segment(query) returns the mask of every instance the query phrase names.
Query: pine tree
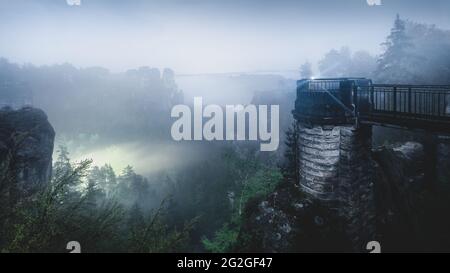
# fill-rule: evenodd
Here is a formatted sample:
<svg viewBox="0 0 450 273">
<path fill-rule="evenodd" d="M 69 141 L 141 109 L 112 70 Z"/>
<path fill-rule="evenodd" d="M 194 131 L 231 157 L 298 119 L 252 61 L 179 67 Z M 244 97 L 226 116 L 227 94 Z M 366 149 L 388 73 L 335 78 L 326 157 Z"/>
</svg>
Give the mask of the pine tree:
<svg viewBox="0 0 450 273">
<path fill-rule="evenodd" d="M 98 187 L 98 184 L 93 180 L 88 180 L 88 184 L 86 189 L 85 190 L 85 208 L 88 210 L 94 210 L 97 208 L 97 204 L 102 200 L 104 200 L 104 195 L 102 189 Z"/>
<path fill-rule="evenodd" d="M 54 164 L 54 169 L 55 175 L 63 175 L 71 171 L 72 167 L 70 162 L 69 153 L 67 147 L 63 145 L 60 145 L 57 152 L 58 154 L 57 160 Z"/>
<path fill-rule="evenodd" d="M 128 183 L 133 180 L 133 179 L 136 175 L 136 173 L 134 171 L 132 166 L 128 165 L 123 169 L 121 176 L 120 175 L 120 179 L 128 182 Z"/>
<path fill-rule="evenodd" d="M 299 129 L 298 124 L 295 120 L 286 132 L 286 141 L 285 139 L 286 150 L 284 155 L 286 160 L 284 167 L 282 168 L 283 174 L 288 180 L 297 183 L 299 180 L 299 155 L 300 157 L 299 148 Z"/>
<path fill-rule="evenodd" d="M 127 223 L 132 232 L 135 232 L 145 227 L 145 223 L 144 218 L 142 211 L 140 207 L 137 203 L 134 203 L 130 209 L 128 218 Z"/>
<path fill-rule="evenodd" d="M 411 53 L 411 49 L 413 46 L 410 37 L 407 36 L 406 31 L 406 22 L 397 14 L 393 27 L 391 30 L 390 34 L 382 45 L 385 49 L 384 53 L 380 57 L 378 61 L 378 67 L 376 73 L 378 79 L 385 82 L 399 83 L 404 82 L 411 82 L 414 77 L 412 74 L 411 69 L 416 58 Z"/>
<path fill-rule="evenodd" d="M 117 186 L 117 178 L 115 173 L 111 165 L 107 164 L 105 164 L 100 170 L 103 176 L 102 184 L 99 184 L 106 193 L 108 197 L 111 197 Z"/>
</svg>

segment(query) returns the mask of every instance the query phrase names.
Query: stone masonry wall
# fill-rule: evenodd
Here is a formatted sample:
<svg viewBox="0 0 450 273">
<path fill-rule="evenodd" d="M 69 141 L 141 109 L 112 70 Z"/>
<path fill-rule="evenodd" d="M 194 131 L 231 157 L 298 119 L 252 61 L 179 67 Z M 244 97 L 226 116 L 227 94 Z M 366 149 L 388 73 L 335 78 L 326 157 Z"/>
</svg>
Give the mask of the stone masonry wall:
<svg viewBox="0 0 450 273">
<path fill-rule="evenodd" d="M 367 242 L 374 239 L 375 227 L 375 210 L 373 184 L 373 174 L 374 164 L 371 158 L 371 127 L 336 126 L 327 128 L 319 126 L 308 128 L 300 125 L 300 139 L 299 143 L 300 157 L 300 185 L 303 191 L 307 193 L 312 197 L 328 203 L 335 208 L 342 221 L 345 230 L 353 243 L 355 250 L 363 250 Z"/>
<path fill-rule="evenodd" d="M 311 128 L 307 128 L 300 125 L 299 128 L 300 177 L 300 184 L 303 190 L 316 198 L 324 200 L 336 200 L 336 191 L 338 183 L 338 171 L 340 139 L 340 127 L 335 127 L 329 130 L 325 130 L 319 126 Z"/>
</svg>

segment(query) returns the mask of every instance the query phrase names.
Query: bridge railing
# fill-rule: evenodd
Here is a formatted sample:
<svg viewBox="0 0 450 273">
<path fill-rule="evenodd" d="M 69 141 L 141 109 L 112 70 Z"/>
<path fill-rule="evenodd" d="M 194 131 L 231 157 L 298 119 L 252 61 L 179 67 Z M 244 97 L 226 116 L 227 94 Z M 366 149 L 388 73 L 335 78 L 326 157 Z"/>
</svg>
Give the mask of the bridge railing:
<svg viewBox="0 0 450 273">
<path fill-rule="evenodd" d="M 295 105 L 294 115 L 297 120 L 304 123 L 327 125 L 347 124 L 354 123 L 355 119 L 354 88 L 357 84 L 364 86 L 370 85 L 370 80 L 362 78 L 333 78 L 329 79 L 316 79 L 312 80 L 308 79 L 297 81 L 297 97 Z"/>
<path fill-rule="evenodd" d="M 295 118 L 300 122 L 315 125 L 334 125 L 363 123 L 431 130 L 438 132 L 450 133 L 450 86 L 430 85 L 406 85 L 384 84 L 372 84 L 371 79 L 357 78 L 339 78 L 337 79 L 329 79 L 301 80 L 297 82 L 297 97 L 293 113 Z"/>
<path fill-rule="evenodd" d="M 450 86 L 413 85 L 400 85 L 374 84 L 370 86 L 361 88 L 357 91 L 363 97 L 369 97 L 370 107 L 361 107 L 359 110 L 361 115 L 392 115 L 401 117 L 405 117 L 425 119 L 445 119 L 450 118 Z M 364 101 L 358 100 L 358 104 Z"/>
</svg>

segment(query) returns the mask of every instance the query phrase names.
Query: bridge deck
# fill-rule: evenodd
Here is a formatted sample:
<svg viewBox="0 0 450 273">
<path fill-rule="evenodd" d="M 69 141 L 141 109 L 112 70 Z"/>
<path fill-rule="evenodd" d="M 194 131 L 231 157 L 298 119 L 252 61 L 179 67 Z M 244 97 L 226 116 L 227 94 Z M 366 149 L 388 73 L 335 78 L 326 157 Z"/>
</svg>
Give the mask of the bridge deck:
<svg viewBox="0 0 450 273">
<path fill-rule="evenodd" d="M 450 86 L 440 86 L 398 85 L 374 84 L 369 87 L 359 88 L 357 92 L 360 97 L 357 105 L 364 105 L 364 101 L 368 96 L 369 102 L 368 107 L 360 106 L 358 113 L 360 122 L 365 123 L 371 123 L 383 125 L 404 127 L 412 129 L 422 129 L 445 133 L 450 133 Z"/>
<path fill-rule="evenodd" d="M 357 122 L 368 124 L 377 124 L 387 126 L 405 127 L 411 129 L 419 129 L 446 134 L 450 134 L 450 86 L 428 85 L 404 85 L 382 84 L 372 84 L 371 80 L 365 79 L 321 79 L 317 80 L 303 80 L 298 82 L 296 108 L 294 112 L 295 118 L 301 122 L 317 124 L 327 124 L 334 125 Z"/>
</svg>

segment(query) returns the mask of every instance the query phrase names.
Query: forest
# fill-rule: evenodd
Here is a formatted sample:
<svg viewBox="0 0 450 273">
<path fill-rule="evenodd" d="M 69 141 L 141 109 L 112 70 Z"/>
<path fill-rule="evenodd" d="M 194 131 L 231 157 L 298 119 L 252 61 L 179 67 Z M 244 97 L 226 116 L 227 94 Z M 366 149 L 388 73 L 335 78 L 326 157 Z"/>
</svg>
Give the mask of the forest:
<svg viewBox="0 0 450 273">
<path fill-rule="evenodd" d="M 13 101 L 24 85 L 31 89 L 33 94 L 23 94 L 31 104 L 45 112 L 56 133 L 50 181 L 30 192 L 23 193 L 21 184 L 16 181 L 14 149 L 19 149 L 24 136 L 13 135 L 10 146 L 2 147 L 0 173 L 0 252 L 66 252 L 67 241 L 79 241 L 84 252 L 231 252 L 254 251 L 251 231 L 246 224 L 251 208 L 278 189 L 295 185 L 298 180 L 298 130 L 291 113 L 295 96 L 295 80 L 281 76 L 244 74 L 224 77 L 226 82 L 252 90 L 244 103 L 280 103 L 280 148 L 274 152 L 261 152 L 256 141 L 198 142 L 174 142 L 170 136 L 171 117 L 170 110 L 175 104 L 193 102 L 191 95 L 180 87 L 176 73 L 171 69 L 160 70 L 146 66 L 118 73 L 100 67 L 78 68 L 68 63 L 56 65 L 40 66 L 29 64 L 15 64 L 4 58 L 0 60 L 0 83 L 9 88 L 0 90 L 0 102 Z M 383 51 L 376 56 L 364 51 L 352 51 L 350 47 L 331 49 L 316 65 L 308 62 L 299 65 L 298 78 L 325 77 L 365 77 L 379 83 L 430 84 L 450 84 L 450 31 L 435 26 L 407 20 L 397 15 L 384 41 L 380 41 Z M 374 128 L 374 147 L 420 139 L 420 135 L 392 129 Z M 448 176 L 441 191 L 444 213 L 450 206 L 446 200 Z M 240 92 L 236 92 L 238 98 L 244 95 Z"/>
</svg>

